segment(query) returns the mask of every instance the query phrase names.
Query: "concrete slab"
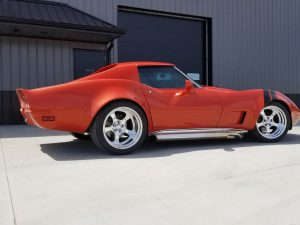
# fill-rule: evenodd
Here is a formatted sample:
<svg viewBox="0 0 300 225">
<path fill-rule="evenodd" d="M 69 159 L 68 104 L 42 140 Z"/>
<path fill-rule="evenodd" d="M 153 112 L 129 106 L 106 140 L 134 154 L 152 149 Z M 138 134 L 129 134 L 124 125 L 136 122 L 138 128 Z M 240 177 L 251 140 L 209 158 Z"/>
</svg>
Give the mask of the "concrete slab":
<svg viewBox="0 0 300 225">
<path fill-rule="evenodd" d="M 4 152 L 2 140 L 1 136 L 1 132 L 0 135 L 0 225 L 13 225 L 14 223 L 13 209 L 11 203 L 10 195 L 9 191 L 8 178 Z"/>
<path fill-rule="evenodd" d="M 243 225 L 269 225 L 298 224 L 300 220 L 299 210 L 300 206 L 300 127 L 296 127 L 282 142 L 274 144 L 266 144 L 251 142 L 247 140 L 225 140 L 165 142 L 150 142 L 135 154 L 127 156 L 109 156 L 97 150 L 91 142 L 74 140 L 70 135 L 59 132 L 51 132 L 23 126 L 12 127 L 3 125 L 0 130 L 4 134 L 2 140 L 2 148 L 5 153 L 11 188 L 15 205 L 16 221 L 18 225 L 89 224 L 115 225 L 119 224 L 142 225 L 154 224 L 165 225 L 199 224 L 204 225 L 218 224 Z"/>
</svg>

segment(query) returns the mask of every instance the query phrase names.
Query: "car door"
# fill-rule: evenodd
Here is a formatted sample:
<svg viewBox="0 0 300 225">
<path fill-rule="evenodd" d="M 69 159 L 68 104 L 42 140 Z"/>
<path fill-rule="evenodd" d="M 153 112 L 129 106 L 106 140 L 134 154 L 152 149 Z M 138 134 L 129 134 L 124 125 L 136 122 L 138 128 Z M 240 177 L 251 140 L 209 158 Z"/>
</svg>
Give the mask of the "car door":
<svg viewBox="0 0 300 225">
<path fill-rule="evenodd" d="M 144 84 L 144 91 L 151 113 L 153 124 L 155 130 L 174 129 L 205 128 L 211 128 L 216 127 L 222 111 L 222 103 L 218 93 L 210 89 L 203 87 L 197 87 L 196 85 L 188 91 L 186 91 L 185 84 L 187 77 L 173 66 L 148 66 L 139 68 L 140 81 Z"/>
</svg>

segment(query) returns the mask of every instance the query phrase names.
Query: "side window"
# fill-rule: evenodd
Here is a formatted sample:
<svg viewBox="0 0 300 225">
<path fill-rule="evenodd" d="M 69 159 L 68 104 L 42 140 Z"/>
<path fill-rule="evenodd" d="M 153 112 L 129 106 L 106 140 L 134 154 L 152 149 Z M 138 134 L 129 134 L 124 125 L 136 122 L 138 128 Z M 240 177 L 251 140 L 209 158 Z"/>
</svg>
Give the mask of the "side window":
<svg viewBox="0 0 300 225">
<path fill-rule="evenodd" d="M 143 67 L 138 67 L 141 82 L 149 86 L 156 88 L 182 88 L 185 86 L 185 82 L 186 78 L 179 72 L 171 66 L 147 66 Z"/>
</svg>

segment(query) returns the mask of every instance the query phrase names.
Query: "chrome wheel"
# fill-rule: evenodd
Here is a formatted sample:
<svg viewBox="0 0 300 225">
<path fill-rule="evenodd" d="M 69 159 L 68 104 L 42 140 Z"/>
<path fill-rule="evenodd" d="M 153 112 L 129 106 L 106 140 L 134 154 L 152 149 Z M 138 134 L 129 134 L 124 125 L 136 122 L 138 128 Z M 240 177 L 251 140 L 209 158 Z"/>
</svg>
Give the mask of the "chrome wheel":
<svg viewBox="0 0 300 225">
<path fill-rule="evenodd" d="M 127 149 L 135 145 L 140 139 L 142 135 L 143 127 L 142 119 L 138 113 L 134 110 L 128 107 L 123 106 L 114 109 L 110 111 L 107 115 L 104 120 L 103 127 L 103 131 L 104 137 L 108 144 L 114 148 L 119 149 Z"/>
<path fill-rule="evenodd" d="M 284 111 L 279 107 L 274 105 L 272 105 L 265 107 L 260 113 L 260 114 L 259 118 L 256 124 L 256 127 L 259 134 L 263 137 L 270 140 L 273 140 L 278 138 L 285 133 L 287 127 L 288 121 L 287 117 Z"/>
</svg>

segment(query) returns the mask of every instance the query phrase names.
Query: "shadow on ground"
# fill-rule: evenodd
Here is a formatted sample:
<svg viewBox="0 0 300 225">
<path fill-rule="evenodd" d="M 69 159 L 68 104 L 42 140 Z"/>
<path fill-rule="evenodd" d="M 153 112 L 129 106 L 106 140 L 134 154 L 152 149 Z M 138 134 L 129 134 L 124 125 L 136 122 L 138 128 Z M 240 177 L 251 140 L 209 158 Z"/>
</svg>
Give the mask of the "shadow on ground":
<svg viewBox="0 0 300 225">
<path fill-rule="evenodd" d="M 292 134 L 288 134 L 280 143 L 259 143 L 246 139 L 238 140 L 240 139 L 230 140 L 195 140 L 173 141 L 158 142 L 154 140 L 150 140 L 140 149 L 133 154 L 121 156 L 113 156 L 101 151 L 95 147 L 91 141 L 85 141 L 75 140 L 67 142 L 43 144 L 41 146 L 41 151 L 58 161 L 79 160 L 114 158 L 137 158 L 160 157 L 164 157 L 177 154 L 195 151 L 216 150 L 222 150 L 228 152 L 233 152 L 236 148 L 247 147 L 278 145 L 291 145 L 300 144 L 300 135 Z"/>
<path fill-rule="evenodd" d="M 5 139 L 16 138 L 40 137 L 53 136 L 64 136 L 69 134 L 70 133 L 57 131 L 42 129 L 35 127 L 24 125 L 10 125 L 2 126 L 1 124 L 0 129 L 0 138 L 7 138 Z"/>
</svg>

